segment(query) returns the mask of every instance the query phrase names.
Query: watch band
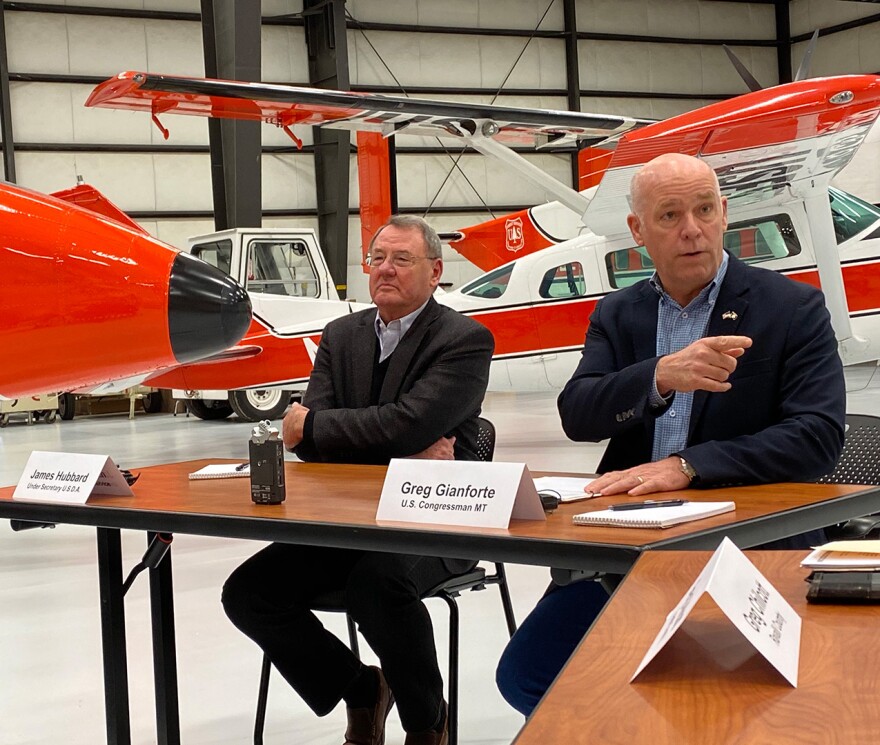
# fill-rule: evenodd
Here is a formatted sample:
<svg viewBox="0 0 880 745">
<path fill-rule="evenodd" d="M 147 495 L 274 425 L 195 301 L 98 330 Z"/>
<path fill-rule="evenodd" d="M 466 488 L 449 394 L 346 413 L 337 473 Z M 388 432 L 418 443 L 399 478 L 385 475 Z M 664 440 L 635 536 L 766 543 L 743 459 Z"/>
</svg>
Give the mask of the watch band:
<svg viewBox="0 0 880 745">
<path fill-rule="evenodd" d="M 687 476 L 689 480 L 689 483 L 692 483 L 697 478 L 697 474 L 695 470 L 688 462 L 684 457 L 678 455 L 680 463 L 680 468 L 681 472 Z"/>
</svg>

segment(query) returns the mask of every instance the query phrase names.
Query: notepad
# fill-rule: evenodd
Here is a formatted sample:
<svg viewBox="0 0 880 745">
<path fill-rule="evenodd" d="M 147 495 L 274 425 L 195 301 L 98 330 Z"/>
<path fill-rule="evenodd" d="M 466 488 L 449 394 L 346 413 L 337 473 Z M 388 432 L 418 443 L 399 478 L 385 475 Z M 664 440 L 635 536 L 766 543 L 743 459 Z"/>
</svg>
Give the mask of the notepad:
<svg viewBox="0 0 880 745">
<path fill-rule="evenodd" d="M 249 464 L 236 464 L 213 464 L 204 467 L 195 472 L 189 474 L 189 480 L 231 478 L 235 478 L 250 477 Z"/>
<path fill-rule="evenodd" d="M 573 517 L 573 523 L 580 525 L 587 525 L 642 528 L 666 528 L 683 523 L 713 516 L 735 510 L 735 502 L 690 502 L 681 505 L 624 511 L 601 510 L 578 514 Z"/>
<path fill-rule="evenodd" d="M 590 498 L 594 495 L 585 492 L 586 487 L 596 479 L 587 477 L 539 477 L 533 479 L 537 492 L 548 492 L 558 497 L 559 501 L 563 503 L 582 500 Z"/>
<path fill-rule="evenodd" d="M 801 566 L 823 571 L 880 571 L 880 541 L 874 540 L 853 540 L 831 542 L 817 548 L 801 562 Z"/>
</svg>

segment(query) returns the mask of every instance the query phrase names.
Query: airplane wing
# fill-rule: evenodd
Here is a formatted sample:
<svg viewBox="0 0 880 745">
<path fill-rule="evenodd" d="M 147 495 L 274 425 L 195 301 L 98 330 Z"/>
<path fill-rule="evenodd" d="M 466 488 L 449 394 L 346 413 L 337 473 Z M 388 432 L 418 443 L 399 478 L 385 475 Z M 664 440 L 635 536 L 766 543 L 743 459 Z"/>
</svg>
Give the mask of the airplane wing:
<svg viewBox="0 0 880 745">
<path fill-rule="evenodd" d="M 739 96 L 624 134 L 618 142 L 611 161 L 585 214 L 585 221 L 595 232 L 609 236 L 627 233 L 626 216 L 630 211 L 628 199 L 631 178 L 641 166 L 660 154 L 671 152 L 687 153 L 706 160 L 716 171 L 723 194 L 727 196 L 730 210 L 759 201 L 801 199 L 825 192 L 832 177 L 850 162 L 880 113 L 880 75 L 852 75 L 800 81 Z"/>
<path fill-rule="evenodd" d="M 597 142 L 618 137 L 621 133 L 651 123 L 644 119 L 543 109 L 532 109 L 398 97 L 279 85 L 180 77 L 128 71 L 98 85 L 87 100 L 86 106 L 124 109 L 150 112 L 154 117 L 166 113 L 261 121 L 285 128 L 296 125 L 313 125 L 344 129 L 373 131 L 389 136 L 403 132 L 415 135 L 462 138 L 480 134 L 508 145 L 557 146 L 584 141 Z"/>
</svg>

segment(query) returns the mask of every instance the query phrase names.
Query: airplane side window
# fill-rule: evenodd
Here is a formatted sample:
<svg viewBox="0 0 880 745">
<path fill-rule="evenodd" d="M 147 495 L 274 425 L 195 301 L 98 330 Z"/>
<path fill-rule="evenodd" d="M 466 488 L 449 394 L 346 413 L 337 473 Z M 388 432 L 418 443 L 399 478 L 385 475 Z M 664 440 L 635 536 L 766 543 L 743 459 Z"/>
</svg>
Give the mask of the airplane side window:
<svg viewBox="0 0 880 745">
<path fill-rule="evenodd" d="M 788 215 L 779 214 L 730 224 L 724 235 L 723 242 L 724 247 L 730 254 L 746 263 L 752 264 L 776 259 L 780 259 L 799 254 L 801 249 L 794 227 Z"/>
<path fill-rule="evenodd" d="M 616 289 L 624 288 L 644 279 L 651 277 L 654 271 L 654 264 L 643 247 L 632 247 L 611 252 L 605 255 L 606 270 L 612 287 Z"/>
<path fill-rule="evenodd" d="M 462 294 L 480 298 L 491 299 L 501 297 L 507 289 L 513 270 L 514 264 L 508 264 L 481 276 L 461 288 Z"/>
<path fill-rule="evenodd" d="M 572 262 L 549 269 L 544 275 L 539 286 L 539 297 L 551 299 L 580 297 L 586 293 L 586 287 L 582 265 L 578 262 Z"/>
<path fill-rule="evenodd" d="M 838 245 L 858 234 L 880 221 L 880 209 L 871 204 L 852 195 L 835 188 L 829 188 L 829 198 L 836 239 Z"/>
<path fill-rule="evenodd" d="M 199 245 L 193 247 L 191 254 L 219 269 L 227 275 L 231 275 L 232 240 L 223 240 Z"/>
<path fill-rule="evenodd" d="M 248 291 L 296 297 L 319 297 L 317 276 L 308 254 L 307 247 L 301 242 L 287 242 L 281 243 L 261 241 L 253 241 L 250 245 L 250 269 L 248 277 Z"/>
</svg>

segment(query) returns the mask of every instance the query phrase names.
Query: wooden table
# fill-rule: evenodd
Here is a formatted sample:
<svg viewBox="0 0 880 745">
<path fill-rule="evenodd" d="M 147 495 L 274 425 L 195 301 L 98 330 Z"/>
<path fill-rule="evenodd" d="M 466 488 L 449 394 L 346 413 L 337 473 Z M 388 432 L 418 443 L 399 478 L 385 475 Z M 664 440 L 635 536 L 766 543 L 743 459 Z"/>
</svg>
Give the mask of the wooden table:
<svg viewBox="0 0 880 745">
<path fill-rule="evenodd" d="M 181 533 L 343 547 L 490 560 L 625 574 L 643 552 L 662 549 L 714 549 L 726 534 L 741 547 L 753 546 L 880 510 L 880 488 L 840 485 L 784 484 L 711 490 L 692 490 L 678 494 L 692 500 L 733 500 L 737 511 L 663 530 L 575 526 L 570 519 L 576 513 L 603 507 L 622 498 L 603 498 L 562 506 L 545 521 L 513 521 L 507 530 L 378 522 L 374 519 L 385 472 L 385 467 L 286 462 L 287 500 L 281 505 L 256 505 L 251 501 L 248 478 L 189 481 L 188 474 L 216 460 L 201 460 L 142 468 L 132 497 L 93 496 L 85 506 L 12 501 L 13 487 L 0 489 L 0 518 L 89 525 L 97 527 L 108 742 L 112 745 L 130 745 L 130 734 L 120 529 L 167 533 Z M 178 745 L 179 733 L 171 560 L 170 554 L 150 573 L 158 745 Z"/>
<path fill-rule="evenodd" d="M 807 605 L 805 571 L 798 566 L 805 552 L 746 552 L 758 568 L 803 618 L 798 688 L 792 688 L 776 670 L 752 648 L 707 596 L 703 597 L 674 637 L 632 684 L 628 682 L 666 618 L 705 565 L 712 553 L 672 551 L 642 555 L 515 741 L 515 745 L 546 745 L 550 743 L 600 743 L 604 745 L 745 745 L 867 744 L 877 742 L 880 719 L 880 648 L 876 637 L 880 622 L 880 605 Z"/>
</svg>

